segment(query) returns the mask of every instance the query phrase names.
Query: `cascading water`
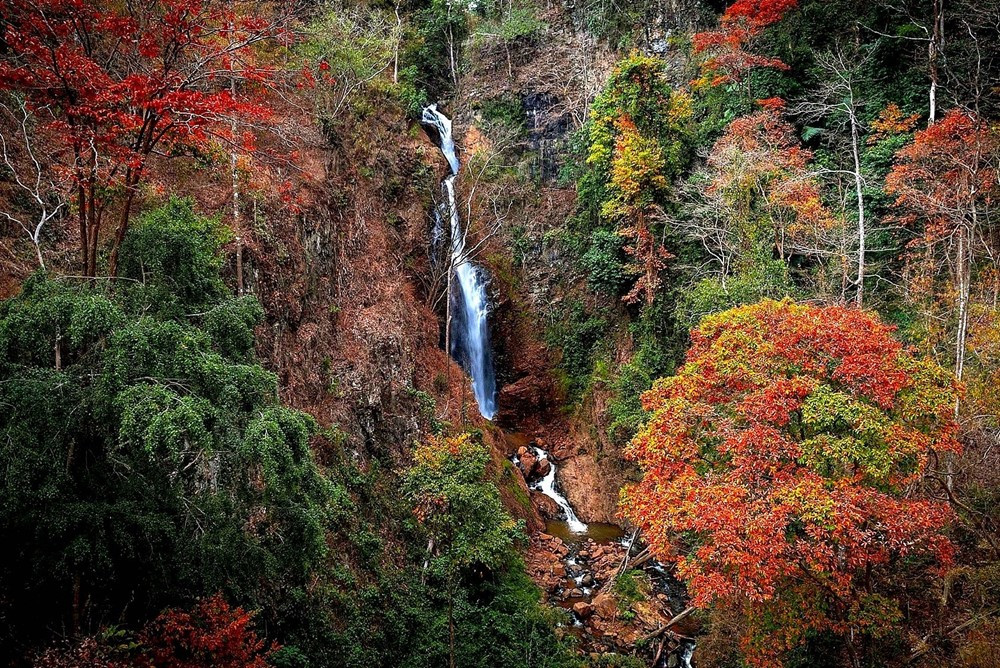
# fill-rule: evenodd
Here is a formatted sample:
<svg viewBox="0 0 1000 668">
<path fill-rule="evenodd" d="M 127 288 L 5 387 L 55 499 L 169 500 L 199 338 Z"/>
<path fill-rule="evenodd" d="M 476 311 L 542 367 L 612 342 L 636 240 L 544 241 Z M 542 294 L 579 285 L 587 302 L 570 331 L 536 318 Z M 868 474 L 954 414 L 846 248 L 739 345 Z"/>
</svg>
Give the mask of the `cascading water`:
<svg viewBox="0 0 1000 668">
<path fill-rule="evenodd" d="M 440 140 L 440 149 L 450 164 L 450 175 L 443 181 L 442 188 L 445 197 L 440 209 L 436 214 L 432 243 L 437 244 L 444 236 L 444 219 L 450 220 L 449 231 L 451 242 L 451 262 L 455 286 L 449 295 L 451 316 L 449 349 L 451 356 L 463 366 L 472 379 L 474 393 L 481 415 L 491 420 L 496 411 L 496 381 L 490 345 L 488 322 L 489 302 L 486 289 L 488 277 L 485 271 L 471 262 L 468 257 L 456 200 L 455 183 L 460 164 L 456 154 L 451 121 L 439 111 L 434 104 L 423 109 L 421 122 L 437 129 Z"/>
<path fill-rule="evenodd" d="M 546 452 L 540 448 L 536 447 L 534 449 L 539 460 L 548 459 L 550 463 L 549 471 L 538 484 L 538 490 L 556 502 L 566 515 L 566 522 L 571 532 L 581 534 L 587 532 L 589 526 L 580 520 L 566 498 L 555 489 L 556 466 Z"/>
</svg>

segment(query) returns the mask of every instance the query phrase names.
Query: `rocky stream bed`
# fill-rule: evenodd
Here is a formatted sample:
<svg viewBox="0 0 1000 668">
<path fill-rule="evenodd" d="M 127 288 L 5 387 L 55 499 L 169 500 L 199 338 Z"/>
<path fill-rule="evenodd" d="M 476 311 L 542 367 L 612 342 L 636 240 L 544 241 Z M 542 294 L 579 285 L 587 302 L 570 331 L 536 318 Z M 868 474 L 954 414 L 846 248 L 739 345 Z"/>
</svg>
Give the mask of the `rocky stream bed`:
<svg viewBox="0 0 1000 668">
<path fill-rule="evenodd" d="M 575 634 L 583 650 L 592 654 L 615 653 L 633 653 L 637 647 L 651 659 L 653 668 L 692 667 L 697 625 L 691 617 L 684 586 L 672 576 L 672 569 L 654 559 L 637 536 L 614 524 L 581 522 L 558 487 L 558 463 L 537 442 L 520 435 L 513 435 L 517 448 L 511 459 L 532 492 L 532 500 L 546 521 L 546 528 L 532 537 L 526 560 L 527 571 L 543 591 L 546 602 L 569 610 L 571 622 L 563 632 Z"/>
</svg>

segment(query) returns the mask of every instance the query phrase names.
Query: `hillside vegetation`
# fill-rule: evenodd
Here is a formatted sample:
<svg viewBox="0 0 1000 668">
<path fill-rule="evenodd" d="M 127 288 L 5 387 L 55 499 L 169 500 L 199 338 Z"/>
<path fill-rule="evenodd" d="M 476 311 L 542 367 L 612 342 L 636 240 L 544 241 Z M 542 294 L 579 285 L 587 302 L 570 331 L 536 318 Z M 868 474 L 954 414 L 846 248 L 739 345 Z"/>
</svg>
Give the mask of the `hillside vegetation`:
<svg viewBox="0 0 1000 668">
<path fill-rule="evenodd" d="M 0 664 L 14 666 L 526 668 L 1000 666 L 1000 102 L 1000 3 L 996 0 L 692 0 L 570 3 L 386 0 L 0 0 L 0 538 Z M 468 306 L 455 279 L 462 268 L 481 285 L 497 407 L 483 418 L 470 380 Z M 441 148 L 452 138 L 460 165 L 455 181 Z M 450 131 L 426 121 L 430 104 L 453 122 Z"/>
</svg>

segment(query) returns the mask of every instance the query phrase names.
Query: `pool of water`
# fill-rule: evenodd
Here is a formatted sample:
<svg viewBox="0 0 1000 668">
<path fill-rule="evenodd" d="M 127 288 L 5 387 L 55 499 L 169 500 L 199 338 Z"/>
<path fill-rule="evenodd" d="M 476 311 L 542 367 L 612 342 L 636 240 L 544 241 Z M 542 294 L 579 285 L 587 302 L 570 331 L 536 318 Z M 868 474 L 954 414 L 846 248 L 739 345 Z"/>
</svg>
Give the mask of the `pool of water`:
<svg viewBox="0 0 1000 668">
<path fill-rule="evenodd" d="M 546 532 L 561 539 L 567 544 L 576 544 L 584 542 L 588 539 L 592 539 L 597 543 L 611 543 L 621 540 L 624 535 L 624 531 L 618 525 L 601 523 L 589 523 L 585 532 L 577 533 L 571 530 L 567 522 L 560 520 L 548 520 L 546 524 Z"/>
</svg>

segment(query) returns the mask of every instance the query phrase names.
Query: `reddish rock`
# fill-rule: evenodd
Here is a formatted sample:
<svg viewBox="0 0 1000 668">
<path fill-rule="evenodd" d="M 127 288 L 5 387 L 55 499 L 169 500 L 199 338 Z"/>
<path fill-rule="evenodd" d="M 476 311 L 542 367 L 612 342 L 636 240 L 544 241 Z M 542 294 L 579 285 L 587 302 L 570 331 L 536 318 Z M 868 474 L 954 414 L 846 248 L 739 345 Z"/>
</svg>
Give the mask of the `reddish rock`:
<svg viewBox="0 0 1000 668">
<path fill-rule="evenodd" d="M 593 600 L 593 605 L 595 613 L 599 616 L 605 619 L 611 619 L 617 614 L 617 604 L 612 596 L 605 593 L 600 593 Z"/>
<path fill-rule="evenodd" d="M 533 452 L 527 451 L 522 455 L 520 455 L 519 464 L 523 477 L 527 480 L 531 479 L 536 475 L 538 460 L 537 456 Z"/>
<path fill-rule="evenodd" d="M 499 412 L 495 419 L 502 424 L 512 423 L 517 424 L 522 418 L 544 413 L 549 409 L 553 397 L 557 395 L 555 384 L 546 371 L 540 370 L 539 372 L 524 376 L 516 381 L 503 386 L 500 391 L 498 399 Z"/>
<path fill-rule="evenodd" d="M 538 491 L 530 491 L 530 497 L 533 505 L 538 511 L 541 516 L 546 519 L 558 519 L 560 513 L 560 509 L 558 505 L 554 500 Z"/>
<path fill-rule="evenodd" d="M 537 475 L 540 477 L 545 477 L 550 472 L 551 468 L 551 464 L 548 458 L 541 458 L 537 463 L 536 467 Z"/>
<path fill-rule="evenodd" d="M 573 612 L 582 619 L 586 619 L 592 615 L 594 611 L 594 606 L 587 602 L 581 601 L 573 604 Z"/>
</svg>

